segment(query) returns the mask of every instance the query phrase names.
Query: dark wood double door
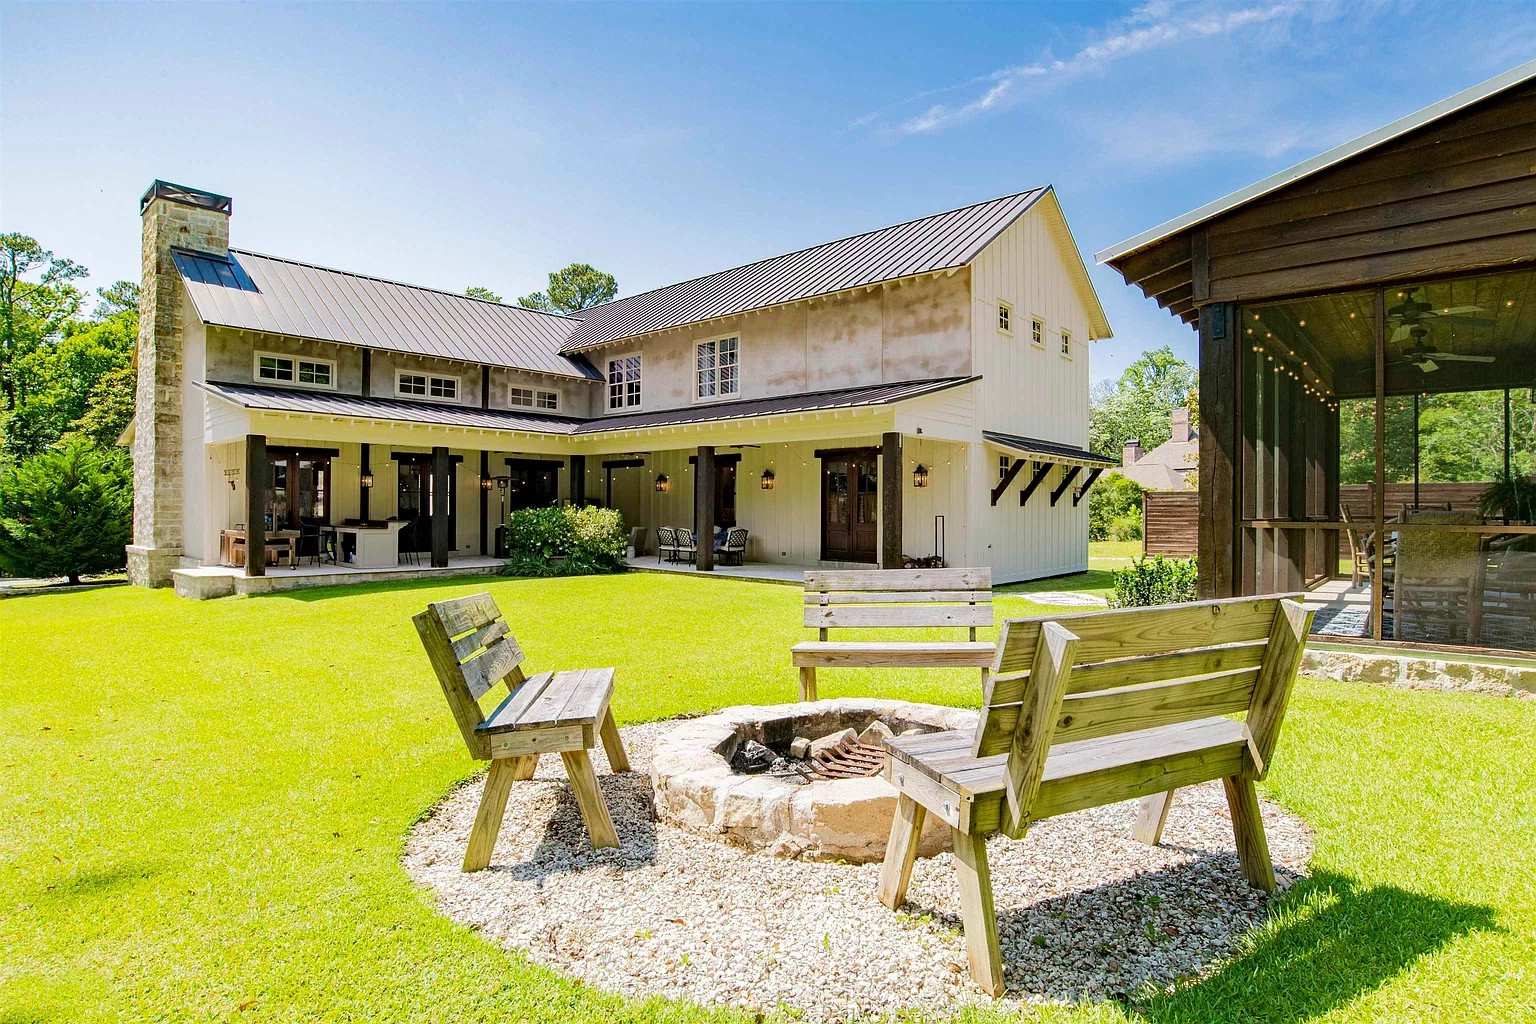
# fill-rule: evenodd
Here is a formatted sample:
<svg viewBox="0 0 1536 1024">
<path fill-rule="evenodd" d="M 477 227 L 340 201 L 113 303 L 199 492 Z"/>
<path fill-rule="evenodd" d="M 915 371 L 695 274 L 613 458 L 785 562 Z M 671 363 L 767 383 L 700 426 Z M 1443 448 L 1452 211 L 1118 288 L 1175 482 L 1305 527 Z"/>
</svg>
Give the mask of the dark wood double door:
<svg viewBox="0 0 1536 1024">
<path fill-rule="evenodd" d="M 821 462 L 822 560 L 876 563 L 878 548 L 878 453 L 874 450 L 858 450 L 818 452 Z"/>
<path fill-rule="evenodd" d="M 447 490 L 440 500 L 435 491 L 433 472 L 433 456 L 429 453 L 394 453 L 398 467 L 397 517 L 410 523 L 399 531 L 399 551 L 430 552 L 432 548 L 432 522 L 435 515 L 444 515 L 447 519 L 448 548 L 451 552 L 456 547 L 456 502 L 454 498 L 456 486 L 457 457 L 450 463 Z"/>
</svg>

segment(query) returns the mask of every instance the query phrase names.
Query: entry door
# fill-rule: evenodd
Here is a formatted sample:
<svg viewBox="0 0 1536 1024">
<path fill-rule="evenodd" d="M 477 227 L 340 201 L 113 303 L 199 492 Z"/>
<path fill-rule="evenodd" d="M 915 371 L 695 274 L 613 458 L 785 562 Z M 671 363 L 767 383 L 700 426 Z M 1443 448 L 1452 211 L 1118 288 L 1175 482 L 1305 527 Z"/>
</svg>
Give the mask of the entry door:
<svg viewBox="0 0 1536 1024">
<path fill-rule="evenodd" d="M 831 561 L 876 562 L 877 534 L 878 483 L 876 458 L 871 455 L 827 455 L 822 460 L 822 559 Z"/>
<path fill-rule="evenodd" d="M 429 454 L 417 458 L 399 460 L 399 485 L 397 509 L 397 517 L 404 520 L 414 520 L 414 526 L 401 529 L 399 535 L 400 551 L 431 552 L 432 518 L 440 512 L 448 517 L 449 551 L 456 549 L 456 512 L 454 500 L 457 464 L 450 464 L 448 493 L 442 503 L 438 502 L 433 487 L 432 459 Z"/>
</svg>

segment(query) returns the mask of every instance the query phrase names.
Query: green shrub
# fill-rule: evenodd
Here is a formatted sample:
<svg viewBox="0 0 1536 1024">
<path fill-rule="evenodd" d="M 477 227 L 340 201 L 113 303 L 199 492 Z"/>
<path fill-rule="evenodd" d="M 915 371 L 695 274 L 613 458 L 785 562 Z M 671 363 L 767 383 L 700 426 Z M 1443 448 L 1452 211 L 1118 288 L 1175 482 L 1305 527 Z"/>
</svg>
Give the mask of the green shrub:
<svg viewBox="0 0 1536 1024">
<path fill-rule="evenodd" d="M 1166 559 L 1160 555 L 1153 558 L 1136 559 L 1130 566 L 1114 570 L 1114 596 L 1113 603 L 1115 607 L 1132 607 L 1162 605 L 1196 600 L 1196 559 Z"/>
<path fill-rule="evenodd" d="M 101 573 L 123 568 L 132 530 L 132 486 L 127 454 L 117 451 L 98 451 L 80 441 L 58 449 L 49 449 L 0 475 L 0 569 L 12 576 L 65 577 L 77 584 L 81 575 Z"/>
<path fill-rule="evenodd" d="M 1109 527 L 1109 539 L 1116 541 L 1125 541 L 1140 540 L 1142 536 L 1142 516 L 1138 511 L 1114 518 Z"/>
<path fill-rule="evenodd" d="M 623 571 L 628 539 L 619 510 L 594 507 L 564 506 L 521 510 L 512 513 L 508 520 L 508 541 L 511 557 L 502 570 L 506 575 L 527 577 L 583 575 Z"/>
<path fill-rule="evenodd" d="M 1141 536 L 1141 520 L 1143 488 L 1128 478 L 1116 472 L 1110 472 L 1101 478 L 1089 492 L 1089 539 L 1095 541 L 1137 539 Z M 1117 535 L 1117 523 L 1132 517 L 1136 520 L 1135 532 L 1126 536 Z"/>
</svg>

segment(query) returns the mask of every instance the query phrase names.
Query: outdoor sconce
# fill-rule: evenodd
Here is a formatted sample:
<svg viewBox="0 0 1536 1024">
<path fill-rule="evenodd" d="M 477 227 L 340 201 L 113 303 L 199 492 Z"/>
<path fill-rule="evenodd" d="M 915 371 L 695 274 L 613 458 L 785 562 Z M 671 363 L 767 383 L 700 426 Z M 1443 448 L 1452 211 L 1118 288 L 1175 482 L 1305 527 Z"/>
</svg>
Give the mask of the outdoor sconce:
<svg viewBox="0 0 1536 1024">
<path fill-rule="evenodd" d="M 763 470 L 761 477 L 761 489 L 766 490 L 774 490 L 776 483 L 776 477 L 774 471 L 770 468 Z"/>
<path fill-rule="evenodd" d="M 926 467 L 919 463 L 915 468 L 913 475 L 913 487 L 922 488 L 928 486 L 929 478 L 929 471 Z"/>
<path fill-rule="evenodd" d="M 657 476 L 654 486 L 656 491 L 665 493 L 670 490 L 670 478 L 664 473 Z"/>
<path fill-rule="evenodd" d="M 486 476 L 480 477 L 479 485 L 482 490 L 488 492 L 492 489 L 495 484 L 494 478 Z"/>
<path fill-rule="evenodd" d="M 370 472 L 361 474 L 360 479 L 360 487 L 370 489 L 374 486 L 374 475 Z"/>
</svg>

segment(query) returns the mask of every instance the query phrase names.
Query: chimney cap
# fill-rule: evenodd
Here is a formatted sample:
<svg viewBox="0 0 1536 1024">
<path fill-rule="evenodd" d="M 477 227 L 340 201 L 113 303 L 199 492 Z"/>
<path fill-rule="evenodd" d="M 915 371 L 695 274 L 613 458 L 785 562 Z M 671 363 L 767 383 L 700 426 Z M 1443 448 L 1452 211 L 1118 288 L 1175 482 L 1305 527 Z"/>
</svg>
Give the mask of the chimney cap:
<svg viewBox="0 0 1536 1024">
<path fill-rule="evenodd" d="M 216 211 L 229 215 L 232 210 L 232 201 L 230 197 L 168 182 L 156 178 L 140 199 L 140 209 L 141 215 L 152 200 L 159 198 L 192 206 Z"/>
</svg>

